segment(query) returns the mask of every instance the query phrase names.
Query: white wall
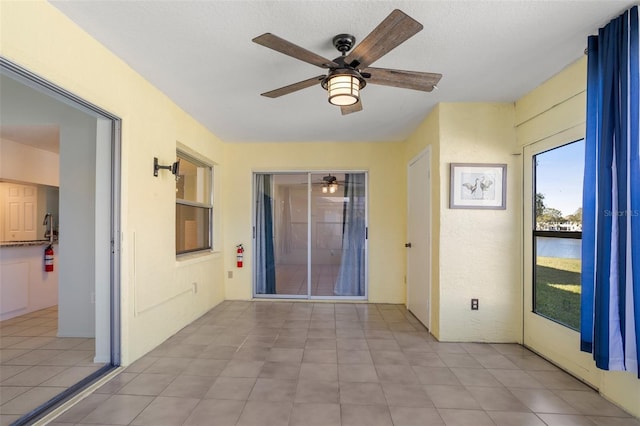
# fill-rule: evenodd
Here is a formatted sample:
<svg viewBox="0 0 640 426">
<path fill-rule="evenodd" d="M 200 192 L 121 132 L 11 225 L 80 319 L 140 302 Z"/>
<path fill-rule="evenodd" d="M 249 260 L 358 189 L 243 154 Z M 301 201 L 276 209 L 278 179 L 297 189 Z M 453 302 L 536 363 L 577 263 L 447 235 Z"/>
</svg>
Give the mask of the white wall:
<svg viewBox="0 0 640 426">
<path fill-rule="evenodd" d="M 4 126 L 12 126 L 29 128 L 29 126 L 51 125 L 58 122 L 68 113 L 72 113 L 73 109 L 32 88 L 5 76 L 0 76 L 0 85 L 2 92 L 0 99 L 0 122 Z M 59 186 L 59 173 L 58 154 L 6 139 L 0 139 L 0 179 L 11 180 L 54 186 Z"/>
<path fill-rule="evenodd" d="M 51 152 L 31 147 L 27 145 L 0 138 L 0 180 L 9 180 L 54 186 L 59 186 L 59 177 L 58 154 Z"/>
<path fill-rule="evenodd" d="M 78 112 L 68 116 L 60 125 L 60 181 L 59 208 L 60 212 L 59 225 L 59 267 L 60 271 L 59 294 L 58 337 L 95 337 L 95 274 L 96 256 L 95 243 L 96 223 L 95 219 L 96 187 L 96 119 L 83 113 Z"/>
</svg>

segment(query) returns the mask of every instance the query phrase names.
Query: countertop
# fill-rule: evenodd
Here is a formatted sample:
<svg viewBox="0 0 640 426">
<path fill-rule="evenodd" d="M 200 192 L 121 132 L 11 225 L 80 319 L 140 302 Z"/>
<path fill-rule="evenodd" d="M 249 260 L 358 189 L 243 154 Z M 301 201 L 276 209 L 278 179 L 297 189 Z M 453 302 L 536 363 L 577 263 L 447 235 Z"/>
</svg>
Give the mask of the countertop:
<svg viewBox="0 0 640 426">
<path fill-rule="evenodd" d="M 41 246 L 50 244 L 49 240 L 43 240 L 16 241 L 4 241 L 0 242 L 0 247 L 4 248 L 5 247 L 18 247 L 37 246 Z M 53 242 L 54 245 L 57 244 L 57 240 Z"/>
</svg>

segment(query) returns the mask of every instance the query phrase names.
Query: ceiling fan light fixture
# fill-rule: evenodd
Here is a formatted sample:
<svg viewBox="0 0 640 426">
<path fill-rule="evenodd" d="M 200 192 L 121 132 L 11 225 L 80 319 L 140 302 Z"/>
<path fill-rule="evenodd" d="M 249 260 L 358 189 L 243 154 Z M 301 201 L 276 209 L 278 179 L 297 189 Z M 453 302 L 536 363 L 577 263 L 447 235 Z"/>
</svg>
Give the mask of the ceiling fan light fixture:
<svg viewBox="0 0 640 426">
<path fill-rule="evenodd" d="M 341 106 L 347 106 L 352 105 L 358 102 L 360 97 L 359 95 L 360 89 L 367 85 L 363 77 L 356 71 L 352 69 L 338 69 L 331 72 L 321 84 L 328 91 L 328 100 L 332 105 Z"/>
<path fill-rule="evenodd" d="M 338 188 L 338 185 L 335 181 L 334 183 L 324 184 L 322 188 L 322 193 L 326 194 L 328 193 L 333 194 L 337 192 Z"/>
<path fill-rule="evenodd" d="M 324 177 L 323 178 L 322 193 L 327 194 L 325 193 L 329 193 L 333 194 L 337 192 L 338 188 L 338 184 L 337 179 L 335 176 L 329 175 Z"/>
<path fill-rule="evenodd" d="M 360 83 L 356 77 L 351 75 L 336 75 L 329 77 L 327 84 L 328 96 L 328 101 L 332 104 L 338 106 L 345 106 L 352 105 L 358 102 L 359 98 Z"/>
</svg>

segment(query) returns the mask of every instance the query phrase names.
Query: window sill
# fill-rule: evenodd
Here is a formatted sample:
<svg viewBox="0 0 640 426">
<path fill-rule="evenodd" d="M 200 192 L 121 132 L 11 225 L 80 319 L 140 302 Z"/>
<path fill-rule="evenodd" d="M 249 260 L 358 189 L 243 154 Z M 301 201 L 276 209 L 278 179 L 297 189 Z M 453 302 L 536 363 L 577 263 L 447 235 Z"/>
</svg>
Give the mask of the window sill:
<svg viewBox="0 0 640 426">
<path fill-rule="evenodd" d="M 182 254 L 176 256 L 176 262 L 177 266 L 185 266 L 193 264 L 207 261 L 221 257 L 222 253 L 221 251 L 208 250 L 194 253 L 190 253 Z"/>
</svg>

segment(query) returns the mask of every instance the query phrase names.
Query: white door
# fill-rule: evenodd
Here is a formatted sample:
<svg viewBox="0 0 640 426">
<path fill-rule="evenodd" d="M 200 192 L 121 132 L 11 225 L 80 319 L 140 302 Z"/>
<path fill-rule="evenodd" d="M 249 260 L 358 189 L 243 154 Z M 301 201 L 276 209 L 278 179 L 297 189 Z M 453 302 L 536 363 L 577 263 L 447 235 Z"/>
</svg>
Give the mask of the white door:
<svg viewBox="0 0 640 426">
<path fill-rule="evenodd" d="M 430 198 L 430 151 L 427 149 L 411 161 L 408 166 L 408 191 L 407 248 L 407 307 L 428 329 L 430 326 L 430 301 L 431 279 L 431 235 Z"/>
<path fill-rule="evenodd" d="M 37 239 L 37 188 L 34 186 L 7 183 L 6 187 L 5 212 L 6 216 L 5 221 L 5 239 L 8 241 L 20 241 Z"/>
</svg>

